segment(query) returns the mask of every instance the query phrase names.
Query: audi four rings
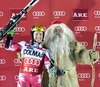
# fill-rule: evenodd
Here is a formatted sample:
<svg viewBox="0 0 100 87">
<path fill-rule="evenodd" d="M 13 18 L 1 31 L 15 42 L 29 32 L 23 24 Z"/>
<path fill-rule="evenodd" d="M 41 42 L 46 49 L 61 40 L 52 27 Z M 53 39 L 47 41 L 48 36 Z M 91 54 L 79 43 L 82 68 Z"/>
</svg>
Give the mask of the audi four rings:
<svg viewBox="0 0 100 87">
<path fill-rule="evenodd" d="M 83 78 L 81 79 L 85 78 L 83 79 L 87 78 L 90 78 L 91 74 L 90 76 L 90 73 L 78 73 L 78 78 Z"/>
<path fill-rule="evenodd" d="M 86 31 L 87 29 L 87 27 L 85 26 L 75 26 L 74 30 L 77 31 Z"/>
</svg>

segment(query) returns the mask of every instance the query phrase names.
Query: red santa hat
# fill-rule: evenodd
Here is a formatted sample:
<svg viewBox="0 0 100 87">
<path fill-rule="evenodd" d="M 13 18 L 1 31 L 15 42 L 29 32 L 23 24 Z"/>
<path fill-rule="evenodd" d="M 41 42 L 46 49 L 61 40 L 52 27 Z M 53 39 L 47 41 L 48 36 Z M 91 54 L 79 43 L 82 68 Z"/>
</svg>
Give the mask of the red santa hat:
<svg viewBox="0 0 100 87">
<path fill-rule="evenodd" d="M 52 24 L 61 24 L 62 22 L 63 21 L 55 20 L 50 23 Z"/>
<path fill-rule="evenodd" d="M 48 28 L 53 29 L 57 26 L 60 26 L 67 35 L 72 38 L 75 38 L 73 31 L 69 28 L 66 24 L 59 20 L 55 20 L 51 22 L 51 26 Z M 47 30 L 48 30 L 48 29 L 47 28 Z"/>
</svg>

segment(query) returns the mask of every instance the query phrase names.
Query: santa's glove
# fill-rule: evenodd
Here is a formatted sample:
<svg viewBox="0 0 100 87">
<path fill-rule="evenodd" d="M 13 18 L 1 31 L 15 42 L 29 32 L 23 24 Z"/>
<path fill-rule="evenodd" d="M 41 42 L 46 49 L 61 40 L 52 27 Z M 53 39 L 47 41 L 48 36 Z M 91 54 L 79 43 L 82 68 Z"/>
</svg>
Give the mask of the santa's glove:
<svg viewBox="0 0 100 87">
<path fill-rule="evenodd" d="M 53 75 L 57 75 L 57 68 L 55 67 L 53 67 L 49 69 L 49 74 Z"/>
<path fill-rule="evenodd" d="M 61 69 L 57 69 L 57 75 L 60 76 L 65 74 L 65 71 Z"/>
<path fill-rule="evenodd" d="M 99 57 L 99 51 L 90 50 L 89 54 L 90 52 L 90 57 L 93 62 L 94 63 L 98 61 Z"/>
<path fill-rule="evenodd" d="M 7 34 L 5 45 L 6 48 L 10 48 L 8 47 L 12 44 L 12 40 L 14 35 L 14 30 L 10 30 Z"/>
</svg>

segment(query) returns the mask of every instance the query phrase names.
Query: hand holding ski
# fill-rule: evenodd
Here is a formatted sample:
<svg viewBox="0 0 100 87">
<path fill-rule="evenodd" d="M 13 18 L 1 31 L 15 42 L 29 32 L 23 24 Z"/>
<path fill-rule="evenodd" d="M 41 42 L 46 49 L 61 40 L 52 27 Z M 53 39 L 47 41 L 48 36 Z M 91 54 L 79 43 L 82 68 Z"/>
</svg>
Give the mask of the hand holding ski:
<svg viewBox="0 0 100 87">
<path fill-rule="evenodd" d="M 20 13 L 12 17 L 8 23 L 4 28 L 5 29 L 0 30 L 0 40 L 2 40 L 2 39 L 7 33 L 7 31 L 8 33 L 10 29 L 11 30 L 15 28 L 16 26 L 20 21 L 23 16 L 28 12 L 29 12 L 29 10 L 40 0 L 31 0 L 27 6 L 20 12 L 18 12 Z"/>
</svg>

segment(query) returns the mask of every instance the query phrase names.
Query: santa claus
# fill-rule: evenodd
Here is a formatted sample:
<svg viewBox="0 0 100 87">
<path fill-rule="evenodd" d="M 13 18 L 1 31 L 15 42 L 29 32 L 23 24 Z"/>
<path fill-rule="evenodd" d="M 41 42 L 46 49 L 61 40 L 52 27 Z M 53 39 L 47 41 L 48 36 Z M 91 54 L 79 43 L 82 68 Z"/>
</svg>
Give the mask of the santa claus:
<svg viewBox="0 0 100 87">
<path fill-rule="evenodd" d="M 91 63 L 95 62 L 99 57 L 99 52 L 97 51 L 92 50 L 88 50 L 76 40 L 75 36 L 71 29 L 67 26 L 65 25 L 67 24 L 62 23 L 59 21 L 54 21 L 53 23 L 46 31 L 44 39 L 44 44 L 51 52 L 51 56 L 53 61 L 54 59 L 53 66 L 50 70 L 49 77 L 49 87 L 79 87 L 78 79 L 76 69 L 76 63 L 86 64 L 90 64 L 91 66 Z"/>
</svg>

